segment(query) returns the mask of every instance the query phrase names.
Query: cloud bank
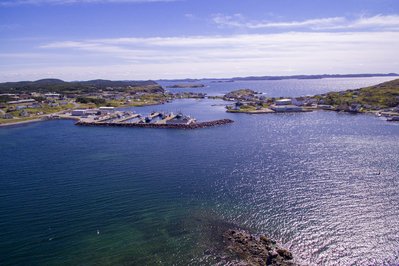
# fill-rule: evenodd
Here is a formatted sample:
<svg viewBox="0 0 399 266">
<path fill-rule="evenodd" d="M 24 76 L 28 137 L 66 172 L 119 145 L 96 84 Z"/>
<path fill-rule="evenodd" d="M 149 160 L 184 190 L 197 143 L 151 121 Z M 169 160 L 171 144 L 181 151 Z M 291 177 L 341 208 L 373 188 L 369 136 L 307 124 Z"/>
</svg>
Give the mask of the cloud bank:
<svg viewBox="0 0 399 266">
<path fill-rule="evenodd" d="M 380 30 L 399 31 L 399 15 L 377 15 L 369 17 L 361 17 L 354 19 L 350 19 L 343 17 L 338 17 L 322 18 L 310 19 L 299 21 L 282 21 L 276 22 L 264 20 L 260 21 L 248 20 L 242 14 L 237 14 L 230 16 L 229 15 L 217 14 L 212 19 L 214 23 L 220 27 L 253 29 L 251 30 L 262 29 L 305 29 L 317 31 L 334 30 Z"/>
<path fill-rule="evenodd" d="M 269 75 L 338 73 L 385 72 L 394 72 L 399 70 L 399 32 L 291 32 L 274 34 L 255 34 L 219 36 L 154 37 L 150 38 L 120 38 L 77 40 L 44 43 L 37 50 L 37 54 L 22 55 L 16 54 L 6 56 L 0 54 L 0 60 L 7 60 L 11 62 L 0 67 L 0 80 L 17 80 L 21 77 L 39 78 L 45 76 L 53 76 L 69 79 L 90 78 L 137 79 L 221 77 L 257 75 Z M 14 73 L 11 69 L 18 69 L 18 73 Z"/>
</svg>

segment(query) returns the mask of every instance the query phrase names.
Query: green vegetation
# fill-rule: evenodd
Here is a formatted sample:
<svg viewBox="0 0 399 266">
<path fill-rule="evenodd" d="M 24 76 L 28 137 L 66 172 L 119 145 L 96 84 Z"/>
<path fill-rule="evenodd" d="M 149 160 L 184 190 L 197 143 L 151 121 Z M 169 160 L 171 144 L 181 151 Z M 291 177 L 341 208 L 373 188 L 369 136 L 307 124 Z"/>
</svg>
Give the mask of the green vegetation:
<svg viewBox="0 0 399 266">
<path fill-rule="evenodd" d="M 169 86 L 166 87 L 168 88 L 201 88 L 206 86 L 203 84 L 185 84 L 181 83 L 183 84 L 177 84 Z"/>
<path fill-rule="evenodd" d="M 240 108 L 240 110 L 245 112 L 246 111 L 252 111 L 256 110 L 256 107 L 251 105 L 242 105 Z"/>
<path fill-rule="evenodd" d="M 2 114 L 0 112 L 0 124 L 12 123 L 17 122 L 21 122 L 30 120 L 34 120 L 46 115 L 55 113 L 69 109 L 73 109 L 75 107 L 73 103 L 69 103 L 67 104 L 53 107 L 47 104 L 42 104 L 41 107 L 33 108 L 27 108 L 20 110 L 7 110 L 7 114 L 12 116 L 14 118 L 8 119 L 4 119 Z"/>
<path fill-rule="evenodd" d="M 83 97 L 81 96 L 76 98 L 76 102 L 85 104 L 92 103 L 93 103 L 98 106 L 100 105 L 104 105 L 106 102 L 106 100 L 101 98 L 89 97 Z"/>
<path fill-rule="evenodd" d="M 376 110 L 395 107 L 399 105 L 399 79 L 387 82 L 377 85 L 369 87 L 353 90 L 348 90 L 340 92 L 331 92 L 326 94 L 313 96 L 320 102 L 330 105 L 339 107 L 340 106 L 348 106 L 354 104 L 360 104 L 364 109 L 369 110 Z"/>
<path fill-rule="evenodd" d="M 53 92 L 65 94 L 98 92 L 100 90 L 124 91 L 141 92 L 164 92 L 163 88 L 153 81 L 121 81 L 99 80 L 67 82 L 57 79 L 43 79 L 36 81 L 30 81 L 12 82 L 0 83 L 0 94 L 5 93 L 37 92 L 42 93 Z"/>
<path fill-rule="evenodd" d="M 228 93 L 223 97 L 226 99 L 242 99 L 246 97 L 255 97 L 253 96 L 257 93 L 255 91 L 248 89 L 241 89 L 233 91 L 232 91 Z"/>
</svg>

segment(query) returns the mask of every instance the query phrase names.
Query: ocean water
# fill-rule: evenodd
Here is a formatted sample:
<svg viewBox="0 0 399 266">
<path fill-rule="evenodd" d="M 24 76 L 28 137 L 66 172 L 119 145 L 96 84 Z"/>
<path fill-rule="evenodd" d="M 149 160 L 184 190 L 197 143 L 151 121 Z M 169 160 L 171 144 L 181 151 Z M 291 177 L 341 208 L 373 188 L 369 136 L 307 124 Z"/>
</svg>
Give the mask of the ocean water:
<svg viewBox="0 0 399 266">
<path fill-rule="evenodd" d="M 271 236 L 293 252 L 298 262 L 307 265 L 398 265 L 399 258 L 399 123 L 390 123 L 372 115 L 354 115 L 320 111 L 309 113 L 254 115 L 224 113 L 223 101 L 203 100 L 179 100 L 165 105 L 134 108 L 137 112 L 166 111 L 183 111 L 204 120 L 219 118 L 232 118 L 236 123 L 218 127 L 195 130 L 182 130 L 126 128 L 78 127 L 71 121 L 49 121 L 0 129 L 0 265 L 213 265 L 221 249 L 221 233 L 229 228 L 242 228 Z"/>
<path fill-rule="evenodd" d="M 196 92 L 207 93 L 208 95 L 217 96 L 223 95 L 233 90 L 242 89 L 251 89 L 264 94 L 269 97 L 294 97 L 320 94 L 332 91 L 338 91 L 361 88 L 381 83 L 387 81 L 395 79 L 395 77 L 372 77 L 370 78 L 336 78 L 318 79 L 298 80 L 294 79 L 284 80 L 247 81 L 239 81 L 215 83 L 208 81 L 203 81 L 193 82 L 193 84 L 202 84 L 206 87 L 198 88 L 166 88 L 166 86 L 170 86 L 182 83 L 184 84 L 188 82 L 169 82 L 171 81 L 160 82 L 167 90 L 174 93 L 181 92 Z"/>
</svg>

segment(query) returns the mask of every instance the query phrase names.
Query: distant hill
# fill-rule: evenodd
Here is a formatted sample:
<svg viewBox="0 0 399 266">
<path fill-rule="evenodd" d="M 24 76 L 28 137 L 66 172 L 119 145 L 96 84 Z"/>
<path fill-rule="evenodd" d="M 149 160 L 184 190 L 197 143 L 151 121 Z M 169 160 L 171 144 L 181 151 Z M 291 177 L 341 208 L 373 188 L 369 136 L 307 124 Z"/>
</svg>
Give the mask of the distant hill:
<svg viewBox="0 0 399 266">
<path fill-rule="evenodd" d="M 9 93 L 32 92 L 57 92 L 61 93 L 70 92 L 94 92 L 109 87 L 116 88 L 139 87 L 147 87 L 149 86 L 160 87 L 156 82 L 152 81 L 117 81 L 105 80 L 97 79 L 99 80 L 79 81 L 68 82 L 58 79 L 43 79 L 35 81 L 30 81 L 10 82 L 0 83 L 0 93 Z"/>
<path fill-rule="evenodd" d="M 234 81 L 257 80 L 275 80 L 298 79 L 313 79 L 336 78 L 350 78 L 373 77 L 395 77 L 399 76 L 399 74 L 395 73 L 381 74 L 375 73 L 377 74 L 332 74 L 310 75 L 302 75 L 280 76 L 258 76 L 240 77 L 228 78 L 212 79 L 208 78 L 200 79 L 183 79 L 161 80 L 158 81 L 181 82 L 188 82 L 209 81 L 230 82 Z"/>
<path fill-rule="evenodd" d="M 399 78 L 391 81 L 385 82 L 377 85 L 353 90 L 349 90 L 337 92 L 331 92 L 321 95 L 314 96 L 317 98 L 322 99 L 326 105 L 327 104 L 337 106 L 345 106 L 357 103 L 368 109 L 378 109 L 395 107 L 399 105 Z"/>
<path fill-rule="evenodd" d="M 351 78 L 372 77 L 382 77 L 399 76 L 399 74 L 393 73 L 389 73 L 387 74 L 343 74 L 345 75 L 337 74 L 333 74 L 311 75 L 303 75 L 281 76 L 271 76 L 249 77 L 237 77 L 230 79 L 235 81 L 246 80 L 275 80 L 296 79 L 314 79 L 335 78 Z"/>
</svg>

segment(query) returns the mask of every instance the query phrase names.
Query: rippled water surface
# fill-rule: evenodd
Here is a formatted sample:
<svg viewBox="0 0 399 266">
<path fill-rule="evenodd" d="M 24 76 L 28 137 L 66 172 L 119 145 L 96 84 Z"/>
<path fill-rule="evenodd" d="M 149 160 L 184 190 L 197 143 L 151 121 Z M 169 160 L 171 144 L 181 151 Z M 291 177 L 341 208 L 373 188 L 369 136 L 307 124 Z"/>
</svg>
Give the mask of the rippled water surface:
<svg viewBox="0 0 399 266">
<path fill-rule="evenodd" d="M 130 128 L 77 127 L 70 121 L 53 121 L 0 129 L 0 265 L 193 265 L 214 263 L 215 250 L 220 243 L 220 233 L 231 227 L 244 227 L 256 233 L 268 234 L 292 250 L 298 261 L 306 265 L 398 265 L 399 259 L 399 123 L 390 123 L 371 115 L 352 115 L 320 111 L 311 113 L 258 115 L 232 114 L 225 113 L 221 101 L 203 100 L 180 100 L 166 105 L 137 108 L 141 113 L 156 110 L 183 111 L 201 119 L 232 118 L 236 123 L 219 127 L 196 130 L 166 130 Z"/>
<path fill-rule="evenodd" d="M 178 92 L 190 92 L 192 91 L 206 93 L 209 95 L 223 95 L 233 90 L 248 88 L 264 94 L 269 97 L 279 97 L 288 96 L 293 97 L 311 95 L 320 94 L 332 91 L 338 91 L 350 89 L 355 89 L 369 86 L 395 79 L 395 77 L 373 77 L 369 78 L 336 78 L 318 79 L 298 80 L 294 79 L 284 80 L 268 80 L 223 82 L 217 83 L 209 81 L 198 81 L 191 83 L 194 84 L 202 84 L 206 87 L 194 88 L 166 88 L 168 86 L 172 86 L 176 84 L 191 84 L 187 82 L 177 82 L 165 81 L 159 83 L 162 85 L 168 90 L 175 93 Z"/>
</svg>

